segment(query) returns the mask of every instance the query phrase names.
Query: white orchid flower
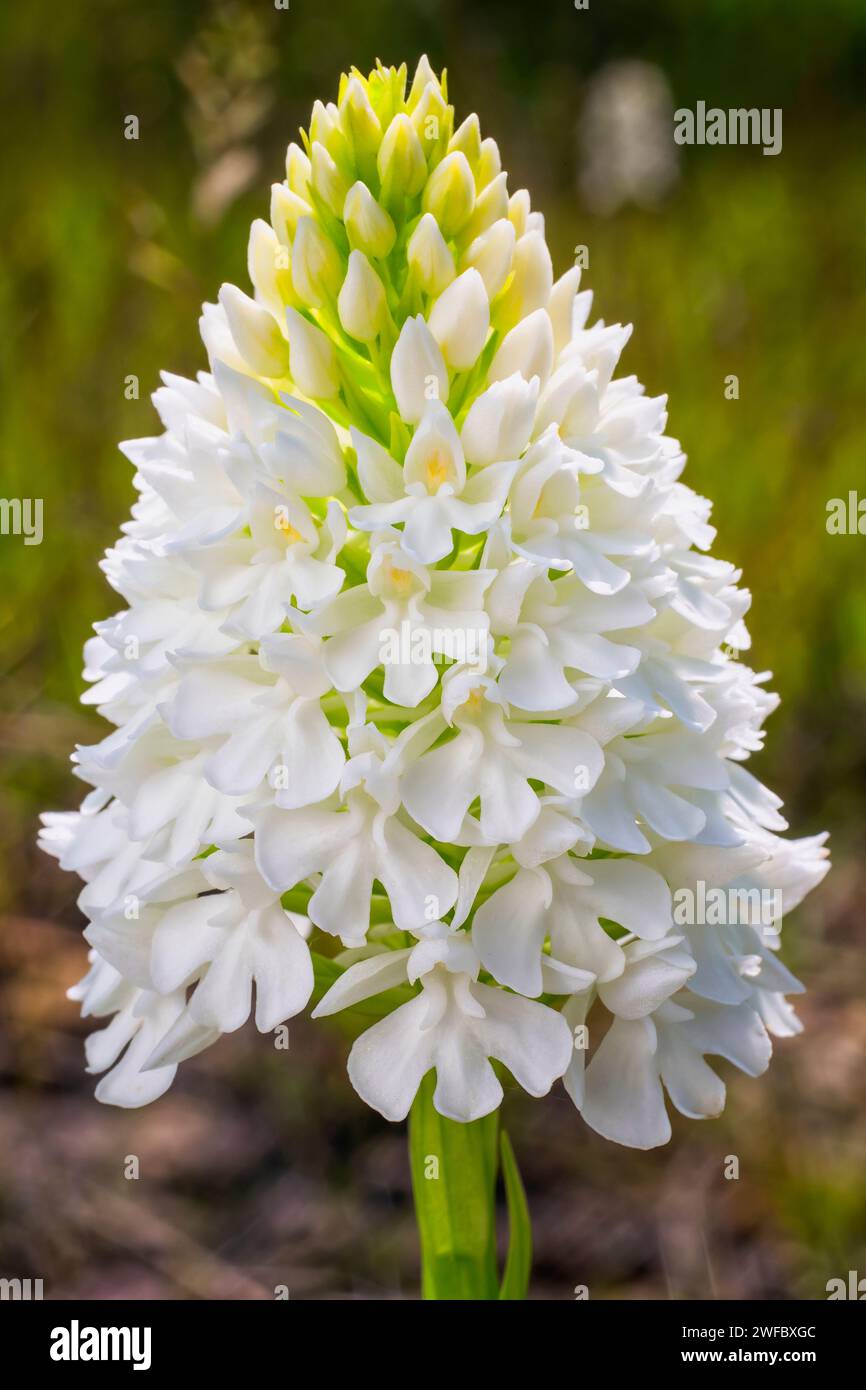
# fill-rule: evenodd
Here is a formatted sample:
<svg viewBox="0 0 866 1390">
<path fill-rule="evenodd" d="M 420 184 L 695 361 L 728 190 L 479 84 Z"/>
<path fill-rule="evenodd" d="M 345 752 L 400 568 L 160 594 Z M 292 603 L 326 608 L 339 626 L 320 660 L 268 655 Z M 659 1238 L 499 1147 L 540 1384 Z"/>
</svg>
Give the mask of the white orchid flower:
<svg viewBox="0 0 866 1390">
<path fill-rule="evenodd" d="M 507 656 L 498 681 L 505 698 L 523 709 L 535 711 L 566 709 L 575 703 L 575 690 L 566 672 L 572 673 L 572 681 L 586 675 L 617 683 L 634 672 L 640 661 L 641 651 L 625 640 L 617 641 L 604 635 L 643 625 L 653 619 L 656 612 L 636 584 L 615 594 L 600 596 L 587 589 L 575 575 L 566 575 L 555 583 L 535 564 L 520 560 L 501 569 L 491 588 L 488 603 L 493 634 L 510 638 Z"/>
<path fill-rule="evenodd" d="M 324 650 L 325 667 L 336 690 L 355 691 L 379 666 L 384 668 L 384 697 L 395 705 L 416 706 L 434 689 L 438 677 L 432 657 L 447 654 L 455 634 L 485 634 L 490 623 L 484 608 L 484 595 L 495 574 L 489 570 L 454 571 L 428 569 L 406 550 L 398 533 L 375 536 L 365 584 L 357 584 L 315 611 L 304 624 L 305 630 L 328 637 Z M 405 630 L 407 639 L 392 655 L 388 638 Z"/>
<path fill-rule="evenodd" d="M 334 561 L 347 536 L 344 515 L 337 501 L 329 502 L 324 520 L 318 525 L 306 503 L 259 485 L 248 509 L 247 535 L 189 553 L 188 561 L 201 576 L 200 607 L 221 613 L 225 632 L 255 639 L 280 627 L 295 603 L 306 609 L 335 596 L 343 585 L 344 573 Z"/>
<path fill-rule="evenodd" d="M 443 687 L 441 726 L 453 728 L 455 737 L 420 756 L 408 770 L 402 784 L 403 801 L 411 816 L 438 840 L 455 840 L 474 801 L 480 799 L 480 831 L 488 844 L 518 839 L 528 830 L 540 812 L 541 802 L 529 782 L 535 778 L 566 795 L 573 790 L 576 767 L 586 768 L 588 785 L 593 785 L 603 767 L 602 753 L 593 739 L 577 729 L 511 719 L 509 708 L 492 678 L 454 667 Z"/>
<path fill-rule="evenodd" d="M 327 1016 L 406 980 L 423 984 L 421 993 L 362 1034 L 353 1046 L 348 1063 L 350 1078 L 361 1096 L 388 1119 L 398 1120 L 406 1117 L 423 1077 L 433 1068 L 437 1077 L 435 1101 L 439 1113 L 465 1124 L 492 1112 L 502 1100 L 502 1087 L 490 1063 L 491 1056 L 503 1062 L 521 1086 L 533 1096 L 545 1095 L 571 1059 L 572 1041 L 568 1026 L 559 1015 L 541 1005 L 478 983 L 479 961 L 466 934 L 437 921 L 416 930 L 420 942 L 412 948 L 371 957 L 348 968 L 316 1008 L 314 1017 Z"/>
<path fill-rule="evenodd" d="M 336 790 L 346 760 L 342 745 L 321 708 L 320 699 L 331 687 L 322 665 L 322 643 L 298 634 L 278 633 L 262 641 L 258 658 L 241 656 L 223 662 L 190 668 L 183 674 L 167 716 L 174 734 L 182 740 L 206 740 L 219 743 L 206 756 L 203 772 L 212 787 L 239 798 L 257 791 L 266 777 L 273 789 L 275 805 L 289 810 L 319 802 Z"/>
<path fill-rule="evenodd" d="M 488 530 L 502 511 L 518 461 L 503 461 L 489 466 L 467 477 L 462 445 L 450 413 L 439 401 L 429 402 L 409 446 L 402 470 L 376 442 L 353 430 L 353 439 L 358 455 L 360 481 L 371 504 L 352 508 L 348 519 L 361 530 L 376 531 L 402 522 L 402 544 L 408 553 L 425 565 L 443 559 L 453 548 L 452 530 L 476 536 Z"/>
<path fill-rule="evenodd" d="M 428 916 L 431 903 L 438 914 L 449 911 L 457 898 L 457 876 L 439 854 L 400 819 L 399 764 L 390 756 L 388 746 L 375 729 L 354 732 L 351 758 L 342 772 L 340 801 L 290 812 L 266 809 L 255 815 L 257 864 L 266 882 L 282 893 L 316 874 L 322 874 L 306 908 L 311 921 L 323 931 L 340 937 L 347 946 L 358 946 L 365 940 L 369 927 L 369 905 L 374 881 L 379 880 L 389 898 L 394 919 L 400 929 L 411 930 Z"/>
</svg>

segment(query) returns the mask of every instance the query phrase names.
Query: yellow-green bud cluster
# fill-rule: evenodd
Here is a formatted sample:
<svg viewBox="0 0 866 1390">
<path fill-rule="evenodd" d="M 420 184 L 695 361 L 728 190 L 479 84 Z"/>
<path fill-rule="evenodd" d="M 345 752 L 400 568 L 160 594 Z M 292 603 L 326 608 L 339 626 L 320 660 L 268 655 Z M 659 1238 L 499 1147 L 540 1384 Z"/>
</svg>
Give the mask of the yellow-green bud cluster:
<svg viewBox="0 0 866 1390">
<path fill-rule="evenodd" d="M 378 67 L 366 77 L 355 69 L 341 79 L 337 103 L 315 103 L 309 126 L 287 150 L 285 182 L 273 186 L 269 224 L 260 219 L 252 225 L 248 262 L 255 300 L 228 286 L 220 296 L 237 353 L 251 372 L 320 403 L 339 424 L 359 424 L 391 447 L 400 434 L 401 411 L 390 379 L 389 360 L 403 324 L 421 314 L 428 323 L 449 371 L 442 395 L 455 416 L 466 410 L 487 380 L 499 378 L 513 363 L 537 359 L 543 370 L 554 347 L 546 313 L 542 332 L 513 333 L 537 310 L 550 310 L 553 273 L 540 214 L 532 213 L 525 189 L 509 195 L 495 140 L 482 138 L 477 116 L 471 114 L 456 130 L 444 72 L 438 77 L 423 57 L 409 84 L 406 67 Z"/>
</svg>

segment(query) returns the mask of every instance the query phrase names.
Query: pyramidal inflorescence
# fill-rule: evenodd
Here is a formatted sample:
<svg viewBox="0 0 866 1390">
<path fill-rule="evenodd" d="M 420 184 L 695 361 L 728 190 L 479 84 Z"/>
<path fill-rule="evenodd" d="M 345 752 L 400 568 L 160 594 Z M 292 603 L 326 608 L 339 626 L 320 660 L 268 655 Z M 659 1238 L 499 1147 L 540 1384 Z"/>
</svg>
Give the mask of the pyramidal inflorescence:
<svg viewBox="0 0 866 1390">
<path fill-rule="evenodd" d="M 226 284 L 200 320 L 210 368 L 193 382 L 168 374 L 154 398 L 165 432 L 122 446 L 136 470 L 137 503 L 103 569 L 126 606 L 86 644 L 87 698 L 114 727 L 102 743 L 76 751 L 76 773 L 92 788 L 78 813 L 46 815 L 42 845 L 81 876 L 92 968 L 70 994 L 106 1025 L 86 1043 L 99 1100 L 130 1107 L 152 1101 L 169 1087 L 178 1065 L 248 1019 L 270 1032 L 318 998 L 317 1016 L 381 999 L 380 1018 L 355 1041 L 347 1068 L 357 1092 L 390 1120 L 405 1117 L 424 1074 L 435 1068 L 437 1110 L 455 1120 L 472 1121 L 500 1104 L 502 1067 L 536 1097 L 560 1078 L 587 1123 L 613 1141 L 648 1148 L 670 1137 L 664 1094 L 687 1116 L 717 1115 L 725 1087 L 705 1058 L 720 1055 L 751 1075 L 766 1068 L 774 1036 L 800 1027 L 785 996 L 802 988 L 777 958 L 779 920 L 826 872 L 823 838 L 785 842 L 778 800 L 744 769 L 776 700 L 734 655 L 750 645 L 743 620 L 749 600 L 732 565 L 710 557 L 709 504 L 680 481 L 685 458 L 665 432 L 665 402 L 616 369 L 630 329 L 589 320 L 591 298 L 574 267 L 555 280 L 543 222 L 524 189 L 510 193 L 497 146 L 472 115 L 456 128 L 445 84 L 423 58 L 409 84 L 405 66 L 342 77 L 337 104 L 319 104 L 248 243 L 253 296 Z M 330 990 L 316 989 L 313 960 L 330 955 Z M 770 899 L 772 912 L 726 911 Z"/>
</svg>

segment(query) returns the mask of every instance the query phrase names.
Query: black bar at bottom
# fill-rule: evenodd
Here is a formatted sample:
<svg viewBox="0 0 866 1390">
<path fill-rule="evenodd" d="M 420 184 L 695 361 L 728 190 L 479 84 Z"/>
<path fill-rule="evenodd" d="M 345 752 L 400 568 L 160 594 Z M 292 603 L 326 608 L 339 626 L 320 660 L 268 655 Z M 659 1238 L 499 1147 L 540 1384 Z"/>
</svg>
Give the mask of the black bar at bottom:
<svg viewBox="0 0 866 1390">
<path fill-rule="evenodd" d="M 447 1328 L 432 1305 L 420 1305 L 416 1314 L 392 1302 L 376 1316 L 364 1302 L 285 1302 L 0 1302 L 0 1330 L 5 1361 L 62 1380 L 83 1372 L 92 1380 L 102 1369 L 141 1376 L 231 1374 L 295 1377 L 299 1355 L 309 1374 L 319 1363 L 332 1375 L 341 1350 L 349 1369 L 373 1363 L 390 1376 L 415 1366 L 437 1346 L 450 1361 L 457 1347 L 448 1351 Z M 570 1362 L 575 1372 L 600 1360 L 611 1371 L 665 1372 L 674 1367 L 690 1370 L 806 1367 L 824 1374 L 858 1363 L 864 1312 L 849 1301 L 805 1302 L 646 1302 L 589 1300 L 547 1305 L 528 1303 L 520 1314 L 512 1307 L 504 1323 L 493 1310 L 491 1324 L 476 1310 L 471 1324 L 458 1327 L 460 1372 L 474 1359 L 490 1373 L 517 1327 L 555 1334 L 556 1342 L 532 1342 L 541 1358 L 561 1373 Z"/>
</svg>

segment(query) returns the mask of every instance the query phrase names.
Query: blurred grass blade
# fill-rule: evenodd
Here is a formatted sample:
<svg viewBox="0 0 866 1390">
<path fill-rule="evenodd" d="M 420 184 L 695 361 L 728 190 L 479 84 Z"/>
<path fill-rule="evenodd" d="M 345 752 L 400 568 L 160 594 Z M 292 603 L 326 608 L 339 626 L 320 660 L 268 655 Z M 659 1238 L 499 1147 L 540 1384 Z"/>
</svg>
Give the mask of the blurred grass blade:
<svg viewBox="0 0 866 1390">
<path fill-rule="evenodd" d="M 509 1247 L 499 1296 L 500 1300 L 524 1300 L 527 1293 L 532 1263 L 532 1237 L 530 1217 L 524 1188 L 510 1140 L 504 1129 L 500 1136 L 500 1152 L 509 1218 Z"/>
</svg>

